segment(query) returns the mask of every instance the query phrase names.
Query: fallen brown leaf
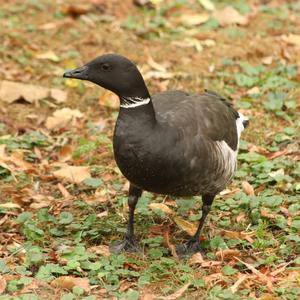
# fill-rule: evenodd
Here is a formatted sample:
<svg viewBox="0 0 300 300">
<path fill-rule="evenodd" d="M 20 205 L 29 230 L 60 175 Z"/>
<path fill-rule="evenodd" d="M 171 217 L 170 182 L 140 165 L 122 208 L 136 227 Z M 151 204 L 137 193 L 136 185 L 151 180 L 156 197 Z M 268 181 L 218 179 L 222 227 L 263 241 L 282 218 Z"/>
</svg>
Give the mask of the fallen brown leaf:
<svg viewBox="0 0 300 300">
<path fill-rule="evenodd" d="M 239 262 L 243 264 L 254 274 L 264 283 L 266 283 L 267 286 L 270 291 L 274 290 L 273 289 L 273 285 L 271 279 L 269 278 L 264 274 L 259 271 L 253 266 L 251 264 L 247 263 L 236 257 L 235 257 Z"/>
<path fill-rule="evenodd" d="M 7 203 L 0 203 L 0 208 L 15 209 L 13 208 L 20 209 L 21 209 L 21 206 L 15 203 L 9 202 L 5 202 Z"/>
<path fill-rule="evenodd" d="M 262 57 L 262 62 L 264 65 L 268 65 L 272 64 L 273 60 L 273 57 L 272 56 L 268 56 L 263 58 Z"/>
<path fill-rule="evenodd" d="M 68 14 L 74 17 L 75 17 L 88 13 L 91 9 L 92 8 L 91 5 L 87 4 L 69 4 L 71 5 L 66 5 L 62 7 L 62 12 L 66 14 Z"/>
<path fill-rule="evenodd" d="M 61 61 L 60 60 L 59 58 L 52 50 L 48 50 L 50 51 L 47 51 L 43 53 L 38 54 L 35 56 L 37 59 L 48 60 L 55 62 Z"/>
<path fill-rule="evenodd" d="M 57 186 L 59 190 L 65 199 L 67 199 L 71 198 L 71 195 L 65 187 L 60 183 L 58 183 Z"/>
<path fill-rule="evenodd" d="M 150 55 L 149 53 L 148 56 L 147 62 L 149 66 L 153 69 L 157 71 L 166 72 L 167 72 L 167 68 L 163 65 L 155 61 L 154 60 Z"/>
<path fill-rule="evenodd" d="M 184 14 L 179 16 L 175 21 L 186 26 L 192 27 L 195 26 L 202 24 L 208 21 L 209 19 L 209 15 L 204 13 L 205 14 Z"/>
<path fill-rule="evenodd" d="M 0 159 L 7 157 L 6 156 L 5 150 L 6 148 L 6 144 L 0 144 Z"/>
<path fill-rule="evenodd" d="M 214 266 L 221 266 L 222 264 L 222 262 L 220 261 L 203 261 L 205 262 L 201 263 L 201 267 L 206 268 L 210 268 Z"/>
<path fill-rule="evenodd" d="M 5 291 L 7 282 L 6 283 L 6 279 L 0 274 L 0 294 L 1 294 Z"/>
<path fill-rule="evenodd" d="M 239 286 L 246 280 L 248 276 L 245 274 L 244 274 L 230 287 L 230 291 L 231 289 L 232 293 L 236 293 L 238 289 Z"/>
<path fill-rule="evenodd" d="M 178 257 L 177 252 L 176 254 L 176 249 L 175 245 L 170 242 L 170 228 L 169 226 L 165 227 L 167 228 L 163 227 L 163 237 L 165 242 L 173 257 Z"/>
<path fill-rule="evenodd" d="M 120 105 L 120 102 L 118 96 L 110 91 L 107 90 L 103 92 L 103 93 L 99 98 L 99 104 L 102 106 L 107 107 L 113 109 L 118 109 Z"/>
<path fill-rule="evenodd" d="M 244 212 L 240 212 L 238 216 L 236 217 L 236 221 L 239 222 L 244 221 L 246 218 L 245 219 L 246 215 Z"/>
<path fill-rule="evenodd" d="M 288 44 L 294 45 L 296 46 L 300 46 L 300 35 L 289 33 L 291 34 L 286 35 L 282 35 L 281 38 L 282 40 Z"/>
<path fill-rule="evenodd" d="M 0 226 L 4 224 L 8 219 L 8 215 L 4 215 L 0 220 Z"/>
<path fill-rule="evenodd" d="M 229 25 L 236 24 L 240 25 L 245 26 L 248 24 L 249 20 L 248 16 L 241 15 L 237 10 L 230 6 L 228 6 L 221 10 L 217 10 L 213 13 L 213 17 L 217 19 L 221 26 L 225 26 Z"/>
<path fill-rule="evenodd" d="M 246 91 L 246 94 L 252 96 L 250 95 L 260 94 L 260 90 L 259 87 L 256 86 Z"/>
<path fill-rule="evenodd" d="M 135 283 L 128 281 L 125 280 L 121 281 L 119 289 L 119 292 L 123 292 L 127 290 L 131 287 L 135 285 Z"/>
<path fill-rule="evenodd" d="M 249 196 L 254 196 L 255 194 L 254 189 L 251 184 L 250 185 L 247 181 L 243 181 L 242 183 L 242 187 L 245 193 Z"/>
<path fill-rule="evenodd" d="M 10 162 L 14 163 L 15 165 L 19 167 L 23 170 L 25 171 L 34 170 L 34 166 L 30 163 L 24 160 L 23 157 L 23 152 L 21 151 L 14 151 L 9 158 L 8 158 Z"/>
<path fill-rule="evenodd" d="M 267 294 L 262 296 L 257 300 L 282 300 L 282 298 L 279 298 L 269 294 Z"/>
<path fill-rule="evenodd" d="M 97 214 L 98 219 L 99 218 L 102 218 L 108 216 L 108 212 L 107 211 L 103 211 L 103 212 Z"/>
<path fill-rule="evenodd" d="M 81 287 L 87 293 L 89 293 L 91 289 L 88 278 L 80 278 L 72 276 L 61 276 L 55 279 L 51 282 L 51 286 L 60 288 L 64 289 L 68 289 L 70 290 L 75 286 Z"/>
<path fill-rule="evenodd" d="M 62 90 L 56 89 L 52 88 L 54 89 L 50 89 L 50 94 L 51 98 L 53 98 L 58 103 L 62 103 L 66 101 L 67 99 L 67 94 L 66 92 Z"/>
<path fill-rule="evenodd" d="M 266 149 L 260 146 L 255 145 L 250 143 L 248 143 L 247 147 L 249 152 L 254 152 L 264 155 L 268 155 L 270 152 Z"/>
<path fill-rule="evenodd" d="M 79 183 L 86 179 L 91 177 L 90 170 L 90 168 L 89 167 L 79 166 L 64 166 L 66 167 L 62 167 L 60 170 L 54 171 L 52 173 L 54 176 L 60 179 L 63 179 L 69 182 L 74 183 Z"/>
<path fill-rule="evenodd" d="M 30 199 L 32 202 L 29 207 L 33 209 L 40 209 L 45 207 L 49 207 L 53 201 L 54 199 L 53 197 L 40 194 L 36 195 L 32 195 L 30 198 Z"/>
<path fill-rule="evenodd" d="M 235 256 L 239 257 L 241 255 L 239 250 L 233 249 L 223 249 L 225 250 L 220 250 L 216 252 L 216 256 L 220 259 L 222 260 L 227 259 L 231 259 Z"/>
<path fill-rule="evenodd" d="M 20 99 L 24 99 L 26 101 L 30 103 L 34 103 L 40 100 L 45 98 L 50 97 L 59 102 L 65 101 L 67 97 L 67 93 L 61 90 L 55 89 L 51 89 L 37 85 L 27 84 L 11 81 L 4 80 L 0 82 L 0 99 L 7 103 L 11 103 Z"/>
<path fill-rule="evenodd" d="M 280 206 L 280 211 L 287 217 L 291 216 L 290 215 L 290 214 L 287 208 L 282 206 Z"/>
<path fill-rule="evenodd" d="M 223 278 L 223 273 L 221 273 L 217 272 L 219 273 L 214 273 L 206 276 L 203 278 L 206 284 L 208 284 L 213 281 L 218 280 L 222 278 Z"/>
<path fill-rule="evenodd" d="M 213 2 L 210 0 L 198 0 L 198 2 L 202 5 L 204 9 L 211 11 L 215 10 L 215 6 Z"/>
<path fill-rule="evenodd" d="M 96 246 L 93 246 L 89 248 L 88 247 L 88 251 L 94 253 L 104 256 L 110 256 L 111 254 L 109 250 L 109 247 L 105 245 L 100 245 Z"/>
<path fill-rule="evenodd" d="M 158 299 L 154 294 L 147 292 L 142 292 L 140 298 L 140 300 L 156 300 Z"/>
<path fill-rule="evenodd" d="M 246 240 L 250 243 L 252 244 L 254 242 L 252 238 L 251 237 L 256 234 L 253 232 L 240 232 L 234 231 L 222 230 L 221 233 L 223 236 L 234 239 L 242 239 Z"/>
<path fill-rule="evenodd" d="M 189 264 L 192 265 L 197 264 L 201 264 L 205 262 L 201 253 L 195 253 L 189 260 Z"/>
<path fill-rule="evenodd" d="M 55 131 L 55 130 L 59 130 L 66 127 L 69 123 L 77 119 L 83 118 L 83 114 L 78 110 L 76 109 L 64 108 L 62 109 L 56 110 L 53 114 L 53 116 L 49 116 L 46 120 L 46 121 L 45 125 L 47 129 Z"/>
<path fill-rule="evenodd" d="M 263 208 L 261 208 L 261 212 L 260 210 L 261 216 L 262 216 L 269 219 L 275 219 L 276 217 L 276 215 L 270 213 L 267 209 Z"/>
<path fill-rule="evenodd" d="M 26 285 L 21 289 L 20 293 L 23 294 L 30 293 L 34 291 L 36 291 L 42 287 L 40 286 L 47 286 L 47 283 L 43 282 L 37 280 L 32 278 L 32 282 L 27 285 Z"/>
<path fill-rule="evenodd" d="M 196 233 L 197 229 L 197 226 L 185 220 L 178 216 L 174 216 L 176 217 L 173 217 L 174 222 L 176 223 L 181 230 L 185 231 L 188 235 L 192 236 Z"/>
<path fill-rule="evenodd" d="M 169 215 L 175 215 L 175 212 L 166 205 L 162 203 L 151 203 L 147 206 L 150 208 L 154 210 L 155 209 L 161 210 L 162 211 Z"/>
<path fill-rule="evenodd" d="M 287 154 L 288 154 L 289 150 L 290 149 L 285 149 L 275 152 L 269 153 L 266 155 L 268 159 L 271 159 L 269 160 L 277 158 L 281 156 L 283 156 Z"/>
<path fill-rule="evenodd" d="M 63 146 L 58 152 L 58 155 L 59 161 L 64 162 L 65 162 L 71 159 L 72 158 L 73 148 L 71 145 L 67 145 Z"/>
<path fill-rule="evenodd" d="M 288 263 L 284 263 L 277 267 L 277 269 L 271 272 L 270 275 L 272 276 L 276 276 L 286 270 L 286 267 L 292 263 L 293 262 L 286 262 Z"/>
<path fill-rule="evenodd" d="M 174 293 L 168 296 L 161 296 L 157 297 L 160 299 L 167 300 L 174 300 L 180 298 L 191 284 L 189 281 L 188 283 L 184 285 L 184 286 Z"/>
</svg>

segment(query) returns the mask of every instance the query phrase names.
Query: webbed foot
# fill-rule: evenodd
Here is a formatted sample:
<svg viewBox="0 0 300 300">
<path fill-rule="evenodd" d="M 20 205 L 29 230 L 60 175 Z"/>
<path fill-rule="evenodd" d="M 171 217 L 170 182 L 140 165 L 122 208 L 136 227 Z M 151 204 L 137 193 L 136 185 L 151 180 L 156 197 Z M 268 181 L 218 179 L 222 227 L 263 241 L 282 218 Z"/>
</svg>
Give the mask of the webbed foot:
<svg viewBox="0 0 300 300">
<path fill-rule="evenodd" d="M 204 255 L 204 251 L 201 249 L 200 244 L 198 240 L 189 240 L 189 241 L 183 244 L 179 245 L 176 246 L 176 252 L 179 258 L 185 257 L 191 256 L 194 254 L 199 252 L 203 255 Z"/>
<path fill-rule="evenodd" d="M 139 244 L 137 242 L 135 238 L 126 238 L 123 240 L 119 241 L 115 241 L 109 246 L 110 252 L 114 253 L 115 254 L 119 254 L 123 252 L 139 252 L 140 250 Z"/>
</svg>

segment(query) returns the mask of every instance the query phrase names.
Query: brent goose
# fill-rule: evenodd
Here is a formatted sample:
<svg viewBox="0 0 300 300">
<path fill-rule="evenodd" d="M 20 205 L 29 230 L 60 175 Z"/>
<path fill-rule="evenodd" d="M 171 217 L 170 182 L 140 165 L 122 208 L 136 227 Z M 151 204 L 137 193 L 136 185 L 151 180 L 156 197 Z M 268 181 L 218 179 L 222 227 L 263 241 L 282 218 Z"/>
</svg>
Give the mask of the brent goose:
<svg viewBox="0 0 300 300">
<path fill-rule="evenodd" d="M 63 77 L 87 80 L 112 91 L 120 97 L 120 109 L 114 132 L 113 143 L 115 159 L 118 166 L 123 174 L 130 182 L 128 201 L 129 209 L 129 218 L 125 239 L 114 244 L 111 248 L 113 252 L 130 251 L 136 251 L 138 246 L 134 233 L 134 211 L 139 198 L 144 190 L 156 193 L 177 196 L 185 196 L 202 195 L 202 214 L 196 234 L 184 244 L 177 247 L 177 254 L 181 256 L 188 255 L 201 251 L 199 243 L 200 233 L 215 196 L 224 189 L 232 177 L 236 169 L 238 148 L 240 135 L 248 123 L 247 119 L 239 113 L 223 98 L 214 92 L 206 91 L 201 94 L 191 94 L 181 91 L 167 91 L 151 96 L 137 67 L 129 60 L 122 56 L 114 54 L 106 54 L 95 59 L 81 67 L 64 73 Z"/>
</svg>

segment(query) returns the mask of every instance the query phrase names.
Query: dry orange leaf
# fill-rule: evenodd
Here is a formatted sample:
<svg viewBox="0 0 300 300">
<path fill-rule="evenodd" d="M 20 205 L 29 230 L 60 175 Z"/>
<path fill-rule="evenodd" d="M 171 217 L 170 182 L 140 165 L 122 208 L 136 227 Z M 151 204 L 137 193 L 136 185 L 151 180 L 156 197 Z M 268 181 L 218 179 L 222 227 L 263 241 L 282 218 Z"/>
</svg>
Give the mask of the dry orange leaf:
<svg viewBox="0 0 300 300">
<path fill-rule="evenodd" d="M 72 183 L 79 183 L 86 179 L 91 177 L 90 170 L 90 168 L 86 166 L 87 167 L 81 166 L 65 166 L 67 167 L 63 167 L 59 170 L 55 171 L 52 172 L 54 176 L 60 179 L 62 179 Z"/>
<path fill-rule="evenodd" d="M 247 181 L 243 181 L 242 183 L 242 187 L 245 193 L 249 196 L 254 196 L 255 194 L 254 189 L 251 184 L 250 185 Z"/>
<path fill-rule="evenodd" d="M 185 231 L 188 235 L 192 236 L 196 233 L 197 229 L 197 226 L 192 223 L 189 222 L 185 220 L 178 216 L 175 216 L 173 219 L 174 221 L 178 226 L 181 230 Z"/>
<path fill-rule="evenodd" d="M 70 290 L 75 286 L 81 287 L 87 293 L 89 293 L 91 289 L 89 282 L 90 281 L 86 278 L 80 278 L 72 276 L 61 276 L 55 279 L 51 282 L 51 286 L 60 288 L 64 289 L 68 289 Z"/>
<path fill-rule="evenodd" d="M 175 212 L 166 205 L 162 203 L 151 203 L 147 206 L 152 209 L 157 209 L 162 211 L 169 215 L 175 215 Z"/>
<path fill-rule="evenodd" d="M 236 24 L 240 25 L 245 26 L 248 24 L 249 20 L 248 16 L 241 15 L 237 10 L 230 6 L 228 6 L 221 10 L 217 10 L 213 13 L 213 17 L 217 19 L 221 26 L 225 26 L 229 25 Z"/>
<path fill-rule="evenodd" d="M 66 145 L 64 146 L 59 150 L 58 155 L 59 161 L 64 162 L 65 162 L 71 159 L 72 158 L 73 148 L 71 145 Z"/>
</svg>

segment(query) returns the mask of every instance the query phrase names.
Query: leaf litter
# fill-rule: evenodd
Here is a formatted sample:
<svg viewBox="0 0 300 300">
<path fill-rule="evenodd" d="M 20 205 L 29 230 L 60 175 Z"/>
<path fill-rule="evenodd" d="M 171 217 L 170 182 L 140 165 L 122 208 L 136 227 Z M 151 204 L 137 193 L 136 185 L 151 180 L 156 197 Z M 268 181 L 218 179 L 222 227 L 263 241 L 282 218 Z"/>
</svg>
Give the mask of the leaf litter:
<svg viewBox="0 0 300 300">
<path fill-rule="evenodd" d="M 299 240 L 297 166 L 299 159 L 297 152 L 297 130 L 298 88 L 288 86 L 299 79 L 299 63 L 297 59 L 299 18 L 292 18 L 298 12 L 290 5 L 275 1 L 268 3 L 260 1 L 238 2 L 190 1 L 184 4 L 177 4 L 173 1 L 149 1 L 141 9 L 128 0 L 119 3 L 97 0 L 57 6 L 40 0 L 39 4 L 27 3 L 28 9 L 19 14 L 15 0 L 3 5 L 5 20 L 0 28 L 0 34 L 5 38 L 0 53 L 11 53 L 1 57 L 0 80 L 1 121 L 0 126 L 0 223 L 3 228 L 1 238 L 0 287 L 3 295 L 37 295 L 50 298 L 91 296 L 126 299 L 179 299 L 183 297 L 201 299 L 219 299 L 241 297 L 262 299 L 266 297 L 296 299 L 299 273 L 296 245 Z M 151 91 L 182 89 L 198 92 L 204 88 L 210 88 L 232 98 L 235 105 L 251 117 L 250 127 L 242 138 L 238 173 L 232 183 L 215 201 L 200 242 L 207 255 L 196 254 L 187 260 L 178 260 L 174 247 L 196 231 L 201 206 L 196 197 L 188 201 L 179 201 L 145 193 L 137 207 L 137 233 L 143 245 L 143 254 L 123 254 L 119 256 L 110 253 L 108 243 L 120 239 L 126 220 L 126 191 L 128 187 L 115 165 L 110 141 L 119 103 L 117 97 L 88 84 L 72 80 L 63 81 L 60 76 L 64 69 L 78 66 L 98 53 L 108 52 L 112 50 L 123 53 L 136 61 L 144 74 Z M 264 105 L 265 101 L 277 101 L 277 94 L 270 100 L 268 94 L 278 90 L 291 91 L 280 107 Z M 287 31 L 287 21 L 281 16 L 289 12 L 295 30 Z M 31 43 L 20 43 L 15 34 L 21 32 Z M 99 43 L 108 31 L 114 38 L 105 41 L 99 51 Z M 255 78 L 251 82 L 240 74 Z M 104 20 L 103 15 L 111 17 L 109 22 Z M 125 21 L 130 14 L 135 18 Z"/>
</svg>

